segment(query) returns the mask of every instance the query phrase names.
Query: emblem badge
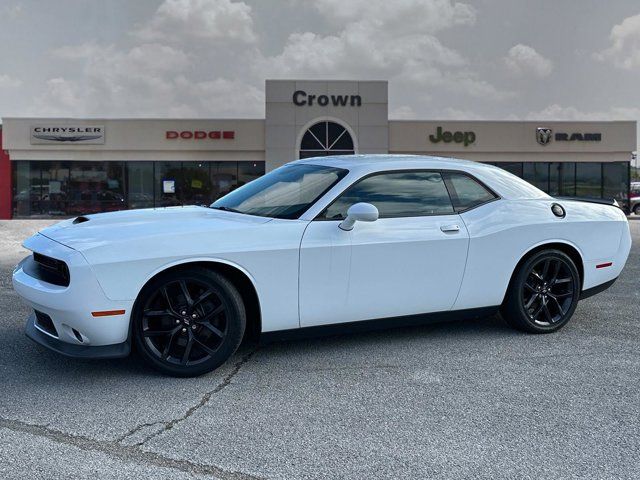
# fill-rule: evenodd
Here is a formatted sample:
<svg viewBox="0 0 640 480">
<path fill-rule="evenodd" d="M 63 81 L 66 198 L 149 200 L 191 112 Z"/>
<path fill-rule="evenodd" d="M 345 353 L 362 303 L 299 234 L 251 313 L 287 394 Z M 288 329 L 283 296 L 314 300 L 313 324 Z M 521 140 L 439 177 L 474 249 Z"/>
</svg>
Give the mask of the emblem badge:
<svg viewBox="0 0 640 480">
<path fill-rule="evenodd" d="M 539 144 L 544 146 L 549 144 L 551 140 L 552 136 L 552 130 L 549 128 L 546 128 L 540 127 L 536 129 L 536 139 Z"/>
</svg>

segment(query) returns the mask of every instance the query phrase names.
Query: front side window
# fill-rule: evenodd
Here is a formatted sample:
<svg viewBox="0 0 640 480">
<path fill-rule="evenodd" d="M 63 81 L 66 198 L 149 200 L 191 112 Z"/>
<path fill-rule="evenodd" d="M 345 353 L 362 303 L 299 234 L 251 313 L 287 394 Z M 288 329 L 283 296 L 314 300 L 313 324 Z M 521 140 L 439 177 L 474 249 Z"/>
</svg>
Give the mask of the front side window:
<svg viewBox="0 0 640 480">
<path fill-rule="evenodd" d="M 450 192 L 454 207 L 458 212 L 466 210 L 482 204 L 497 198 L 493 193 L 473 178 L 462 173 L 448 172 L 446 175 Z"/>
<path fill-rule="evenodd" d="M 212 204 L 210 208 L 234 211 L 239 213 L 276 218 L 289 219 L 297 218 L 349 172 L 344 169 L 315 165 L 296 164 L 283 166 L 233 191 Z"/>
<path fill-rule="evenodd" d="M 366 178 L 353 185 L 325 210 L 321 218 L 336 220 L 346 218 L 348 208 L 355 203 L 364 202 L 372 204 L 378 208 L 380 218 L 411 217 L 444 214 L 453 214 L 454 210 L 442 177 L 439 173 L 415 171 L 377 174 Z"/>
</svg>

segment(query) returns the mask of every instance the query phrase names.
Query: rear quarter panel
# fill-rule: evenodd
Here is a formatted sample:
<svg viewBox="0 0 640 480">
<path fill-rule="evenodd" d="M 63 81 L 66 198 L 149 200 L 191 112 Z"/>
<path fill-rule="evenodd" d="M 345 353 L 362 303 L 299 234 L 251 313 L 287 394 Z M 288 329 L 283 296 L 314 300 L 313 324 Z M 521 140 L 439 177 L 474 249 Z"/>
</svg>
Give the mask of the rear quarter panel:
<svg viewBox="0 0 640 480">
<path fill-rule="evenodd" d="M 631 244 L 628 223 L 622 211 L 610 206 L 547 198 L 530 200 L 499 200 L 479 207 L 461 215 L 470 235 L 469 253 L 464 278 L 454 309 L 501 305 L 512 274 L 518 262 L 531 250 L 541 245 L 551 243 L 561 243 L 573 246 L 580 253 L 584 268 L 583 289 L 587 289 L 617 277 L 624 266 Z M 560 203 L 566 210 L 566 218 L 557 218 L 551 211 L 552 203 Z M 612 267 L 596 269 L 596 265 L 607 262 L 613 262 Z"/>
</svg>

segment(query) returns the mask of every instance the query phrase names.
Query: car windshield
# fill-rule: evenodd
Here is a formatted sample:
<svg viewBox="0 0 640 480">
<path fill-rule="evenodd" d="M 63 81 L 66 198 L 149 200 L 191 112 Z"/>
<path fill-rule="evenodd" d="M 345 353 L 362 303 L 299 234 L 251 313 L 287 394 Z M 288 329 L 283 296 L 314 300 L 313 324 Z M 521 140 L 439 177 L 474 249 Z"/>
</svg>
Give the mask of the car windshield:
<svg viewBox="0 0 640 480">
<path fill-rule="evenodd" d="M 348 170 L 324 166 L 305 164 L 294 164 L 281 167 L 235 190 L 211 204 L 211 208 L 253 215 L 285 219 L 293 219 L 297 218 L 320 198 L 326 192 L 347 174 Z"/>
</svg>

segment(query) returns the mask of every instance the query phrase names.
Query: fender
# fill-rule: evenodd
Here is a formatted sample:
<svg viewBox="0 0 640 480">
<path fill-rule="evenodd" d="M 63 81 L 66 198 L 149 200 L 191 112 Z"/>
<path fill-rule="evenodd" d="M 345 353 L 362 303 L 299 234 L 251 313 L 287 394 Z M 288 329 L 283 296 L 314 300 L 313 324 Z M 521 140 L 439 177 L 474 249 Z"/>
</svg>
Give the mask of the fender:
<svg viewBox="0 0 640 480">
<path fill-rule="evenodd" d="M 173 267 L 195 263 L 213 263 L 224 264 L 240 271 L 248 277 L 258 296 L 259 301 L 260 303 L 260 294 L 257 288 L 255 279 L 246 268 L 234 262 L 228 260 L 215 257 L 190 257 L 163 264 L 155 269 L 145 277 L 144 281 L 136 287 L 136 299 L 140 292 L 149 281 L 157 275 Z"/>
</svg>

